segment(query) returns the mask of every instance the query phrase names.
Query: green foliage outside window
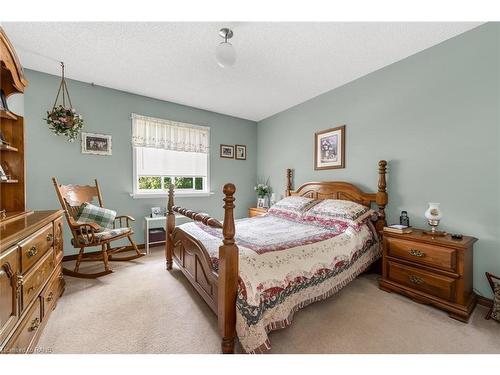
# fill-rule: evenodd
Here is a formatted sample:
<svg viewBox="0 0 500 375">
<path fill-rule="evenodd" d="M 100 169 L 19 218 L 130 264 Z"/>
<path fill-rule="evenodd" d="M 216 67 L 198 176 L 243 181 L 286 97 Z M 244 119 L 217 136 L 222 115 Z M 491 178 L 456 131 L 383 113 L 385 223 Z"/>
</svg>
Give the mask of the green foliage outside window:
<svg viewBox="0 0 500 375">
<path fill-rule="evenodd" d="M 193 189 L 193 178 L 177 177 L 175 179 L 175 185 L 177 189 Z"/>
<path fill-rule="evenodd" d="M 143 177 L 139 177 L 139 189 L 144 190 L 154 190 L 161 189 L 161 178 L 158 176 L 141 176 Z"/>
<path fill-rule="evenodd" d="M 200 190 L 204 189 L 203 177 L 179 177 L 171 178 L 173 177 L 150 176 L 141 176 L 138 181 L 140 190 L 158 190 L 163 189 L 167 190 L 173 180 L 175 189 Z M 162 178 L 163 180 L 163 187 L 162 184 Z"/>
<path fill-rule="evenodd" d="M 203 178 L 201 177 L 196 177 L 195 180 L 195 190 L 203 190 Z"/>
</svg>

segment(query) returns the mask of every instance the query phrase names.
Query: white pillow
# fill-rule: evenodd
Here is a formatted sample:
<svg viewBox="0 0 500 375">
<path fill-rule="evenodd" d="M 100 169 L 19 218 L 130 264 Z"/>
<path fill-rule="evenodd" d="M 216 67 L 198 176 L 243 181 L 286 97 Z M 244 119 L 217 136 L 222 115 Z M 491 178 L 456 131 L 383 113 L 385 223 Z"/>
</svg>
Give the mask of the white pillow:
<svg viewBox="0 0 500 375">
<path fill-rule="evenodd" d="M 351 225 L 357 226 L 362 223 L 376 213 L 370 208 L 352 201 L 329 199 L 320 201 L 304 214 L 303 219 L 305 221 L 325 225 L 329 225 L 336 221 L 341 221 L 346 222 Z"/>
<path fill-rule="evenodd" d="M 301 218 L 303 214 L 318 202 L 310 198 L 303 197 L 299 196 L 291 196 L 283 199 L 279 201 L 271 207 L 267 212 L 272 215 L 295 220 Z"/>
</svg>

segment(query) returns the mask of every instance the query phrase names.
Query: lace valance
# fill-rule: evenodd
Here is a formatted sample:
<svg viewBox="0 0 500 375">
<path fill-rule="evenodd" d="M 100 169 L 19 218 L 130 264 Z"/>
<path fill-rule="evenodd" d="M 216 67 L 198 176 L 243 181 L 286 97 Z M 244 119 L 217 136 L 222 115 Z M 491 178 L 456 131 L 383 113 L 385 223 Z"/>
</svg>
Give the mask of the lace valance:
<svg viewBox="0 0 500 375">
<path fill-rule="evenodd" d="M 209 134 L 210 128 L 201 126 L 144 116 L 132 114 L 132 146 L 158 148 L 175 151 L 180 151 L 204 153 L 209 153 Z"/>
</svg>

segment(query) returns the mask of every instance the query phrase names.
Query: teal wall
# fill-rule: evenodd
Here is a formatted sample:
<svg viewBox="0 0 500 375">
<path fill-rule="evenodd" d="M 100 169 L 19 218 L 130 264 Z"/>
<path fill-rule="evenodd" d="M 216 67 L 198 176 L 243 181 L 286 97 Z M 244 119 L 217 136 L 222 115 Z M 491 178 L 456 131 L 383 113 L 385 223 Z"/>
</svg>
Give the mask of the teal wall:
<svg viewBox="0 0 500 375">
<path fill-rule="evenodd" d="M 375 191 L 377 184 L 377 161 L 384 158 L 389 161 L 388 185 L 389 195 L 388 222 L 398 222 L 400 210 L 408 210 L 413 226 L 425 227 L 424 212 L 429 201 L 440 202 L 444 213 L 441 229 L 477 236 L 474 258 L 474 286 L 482 295 L 491 295 L 484 276 L 486 270 L 500 275 L 500 200 L 499 177 L 500 172 L 499 137 L 500 80 L 499 75 L 499 24 L 491 23 L 479 27 L 280 113 L 258 123 L 258 159 L 257 176 L 270 177 L 271 186 L 278 192 L 285 191 L 285 168 L 295 168 L 295 186 L 310 180 L 344 180 L 356 183 L 368 191 Z M 346 123 L 346 169 L 313 171 L 314 132 Z"/>
<path fill-rule="evenodd" d="M 60 183 L 89 184 L 97 177 L 104 196 L 105 207 L 116 210 L 120 214 L 128 214 L 136 218 L 135 227 L 137 243 L 143 243 L 143 217 L 148 214 L 152 206 L 166 206 L 166 199 L 133 199 L 129 195 L 132 191 L 132 158 L 130 113 L 135 113 L 211 127 L 210 184 L 215 194 L 209 197 L 183 198 L 176 199 L 176 204 L 208 213 L 219 218 L 223 217 L 222 187 L 227 181 L 236 184 L 236 217 L 245 217 L 249 206 L 254 205 L 256 198 L 253 189 L 256 179 L 257 130 L 256 123 L 207 111 L 75 81 L 68 80 L 68 86 L 73 104 L 84 117 L 85 123 L 84 131 L 112 135 L 112 156 L 102 156 L 81 154 L 80 139 L 71 144 L 64 138 L 53 134 L 42 119 L 51 107 L 60 82 L 58 77 L 27 69 L 26 73 L 29 84 L 24 96 L 24 111 L 26 130 L 27 208 L 37 210 L 58 208 L 59 204 L 51 180 L 52 175 L 57 177 Z M 247 161 L 219 159 L 219 146 L 221 144 L 247 144 Z M 65 254 L 75 253 L 69 242 L 69 230 L 66 230 Z"/>
</svg>

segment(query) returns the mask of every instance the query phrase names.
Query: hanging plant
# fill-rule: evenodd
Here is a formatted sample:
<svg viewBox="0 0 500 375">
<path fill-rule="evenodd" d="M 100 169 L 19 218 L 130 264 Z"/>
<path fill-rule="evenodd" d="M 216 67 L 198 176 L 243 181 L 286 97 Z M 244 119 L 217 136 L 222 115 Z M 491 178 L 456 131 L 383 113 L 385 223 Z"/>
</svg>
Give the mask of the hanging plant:
<svg viewBox="0 0 500 375">
<path fill-rule="evenodd" d="M 47 112 L 47 118 L 44 119 L 55 134 L 66 136 L 71 143 L 77 138 L 80 131 L 83 127 L 83 120 L 82 115 L 77 113 L 75 109 L 72 105 L 65 79 L 64 72 L 64 63 L 61 61 L 62 72 L 62 76 L 60 85 L 52 110 Z M 62 92 L 62 104 L 57 104 L 59 97 Z M 69 106 L 66 106 L 66 95 L 68 99 Z"/>
</svg>

